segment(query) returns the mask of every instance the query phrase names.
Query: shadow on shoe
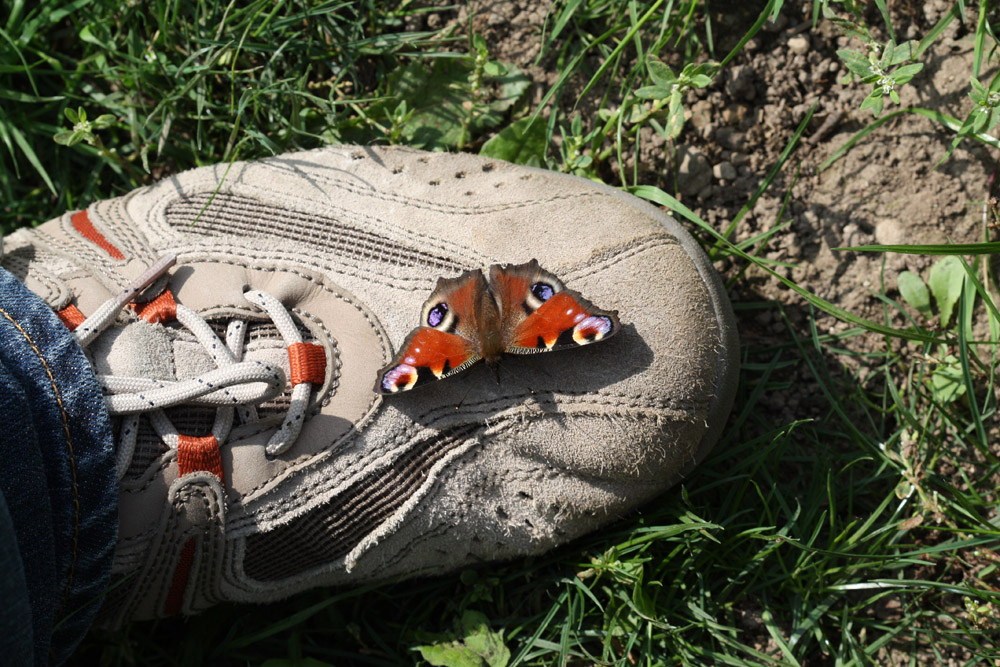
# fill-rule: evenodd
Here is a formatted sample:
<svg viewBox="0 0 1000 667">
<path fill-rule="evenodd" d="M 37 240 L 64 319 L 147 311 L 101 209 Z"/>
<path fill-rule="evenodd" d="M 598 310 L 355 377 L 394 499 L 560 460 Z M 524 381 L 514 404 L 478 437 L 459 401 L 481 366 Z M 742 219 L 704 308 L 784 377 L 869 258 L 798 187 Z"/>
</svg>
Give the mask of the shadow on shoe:
<svg viewBox="0 0 1000 667">
<path fill-rule="evenodd" d="M 429 428 L 449 427 L 458 421 L 467 423 L 471 419 L 485 423 L 499 413 L 529 404 L 546 413 L 560 413 L 560 404 L 556 396 L 583 396 L 600 393 L 643 372 L 653 364 L 654 353 L 631 324 L 626 324 L 619 336 L 593 347 L 529 356 L 505 355 L 499 368 L 499 381 L 484 363 L 478 364 L 462 374 L 418 388 L 414 392 L 386 398 L 385 402 L 415 422 Z"/>
</svg>

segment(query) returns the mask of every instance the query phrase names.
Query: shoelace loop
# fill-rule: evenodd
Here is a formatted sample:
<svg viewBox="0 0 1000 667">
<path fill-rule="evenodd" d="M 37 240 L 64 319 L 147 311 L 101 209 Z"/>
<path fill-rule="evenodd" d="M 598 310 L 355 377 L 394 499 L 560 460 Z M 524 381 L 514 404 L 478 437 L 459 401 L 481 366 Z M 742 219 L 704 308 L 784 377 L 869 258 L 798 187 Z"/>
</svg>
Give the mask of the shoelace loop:
<svg viewBox="0 0 1000 667">
<path fill-rule="evenodd" d="M 123 478 L 133 458 L 139 429 L 139 415 L 146 414 L 158 436 L 171 449 L 176 450 L 183 438 L 163 410 L 177 405 L 197 405 L 215 407 L 217 412 L 210 434 L 220 446 L 229 436 L 237 409 L 244 424 L 257 420 L 256 406 L 281 394 L 288 382 L 281 366 L 257 360 L 242 360 L 247 323 L 237 319 L 229 321 L 224 344 L 201 315 L 181 304 L 176 304 L 176 321 L 190 332 L 210 356 L 216 368 L 189 379 L 180 381 L 98 374 L 109 414 L 123 417 L 117 451 L 117 471 L 119 480 Z M 280 428 L 273 435 L 264 449 L 268 456 L 277 456 L 288 450 L 301 432 L 314 385 L 322 381 L 325 356 L 320 364 L 316 346 L 305 344 L 287 309 L 272 294 L 252 289 L 243 296 L 265 313 L 275 325 L 288 350 L 294 380 L 291 392 L 291 403 Z M 119 312 L 175 264 L 176 256 L 168 253 L 121 292 L 107 301 L 75 328 L 73 334 L 80 346 L 85 348 L 114 323 Z"/>
</svg>

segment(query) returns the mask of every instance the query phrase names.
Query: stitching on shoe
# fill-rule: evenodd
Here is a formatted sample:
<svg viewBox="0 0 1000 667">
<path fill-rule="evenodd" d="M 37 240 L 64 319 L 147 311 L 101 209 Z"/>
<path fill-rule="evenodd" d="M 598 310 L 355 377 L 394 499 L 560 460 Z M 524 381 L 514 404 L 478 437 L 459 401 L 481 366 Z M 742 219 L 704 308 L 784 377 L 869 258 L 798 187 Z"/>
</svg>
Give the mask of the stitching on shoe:
<svg viewBox="0 0 1000 667">
<path fill-rule="evenodd" d="M 253 185 L 253 193 L 264 192 L 275 195 L 282 199 L 280 203 L 267 200 L 235 190 L 218 191 L 219 185 L 217 178 L 208 177 L 191 183 L 191 191 L 178 194 L 177 190 L 168 190 L 155 200 L 149 211 L 162 210 L 164 219 L 173 205 L 185 200 L 190 201 L 200 197 L 212 197 L 213 201 L 227 202 L 229 197 L 246 199 L 273 208 L 290 208 L 284 200 L 291 198 L 303 205 L 293 209 L 301 214 L 332 218 L 343 223 L 350 223 L 358 220 L 373 221 L 382 227 L 404 235 L 412 237 L 421 242 L 438 242 L 447 253 L 471 252 L 481 261 L 485 261 L 485 256 L 457 243 L 438 238 L 421 231 L 402 228 L 379 217 L 336 206 L 330 196 L 321 199 L 331 210 L 343 213 L 343 221 L 331 215 L 321 215 L 313 212 L 316 207 L 317 200 L 290 195 L 287 191 L 271 188 L 265 185 Z M 147 223 L 163 223 L 173 231 L 174 226 L 162 219 L 158 221 L 154 215 L 147 215 Z M 359 231 L 366 231 L 362 228 L 355 227 Z"/>
<path fill-rule="evenodd" d="M 380 458 L 395 459 L 401 450 L 406 449 L 413 445 L 413 439 L 420 431 L 424 430 L 422 426 L 412 422 L 403 430 L 382 443 Z M 342 470 L 334 471 L 335 474 L 324 474 L 318 479 L 293 491 L 283 498 L 293 500 L 312 495 L 312 491 L 317 487 L 324 486 L 333 481 L 338 484 L 349 483 L 350 478 L 358 473 L 348 472 L 353 466 L 345 466 Z M 252 495 L 273 482 L 273 478 L 264 481 L 241 495 L 244 506 Z M 278 502 L 269 502 L 261 504 L 255 514 L 270 512 L 286 503 L 282 500 Z M 350 438 L 353 433 L 349 432 L 346 439 L 342 438 L 343 442 L 343 448 L 348 448 L 357 441 L 358 437 Z M 308 465 L 295 470 L 285 469 L 285 473 L 294 473 L 310 470 Z M 240 527 L 247 522 L 252 522 L 251 517 L 245 517 L 243 523 L 234 522 L 233 527 Z M 362 475 L 372 472 L 377 468 L 373 468 L 361 474 Z M 390 460 L 385 465 L 392 465 Z M 361 435 L 355 431 L 353 435 Z M 359 453 L 358 458 L 363 454 Z"/>
<path fill-rule="evenodd" d="M 411 446 L 406 454 L 396 457 L 386 465 L 351 476 L 341 494 L 311 507 L 299 515 L 300 522 L 286 521 L 265 531 L 259 531 L 246 537 L 247 546 L 254 542 L 253 557 L 242 559 L 241 568 L 248 579 L 261 582 L 287 579 L 344 556 L 348 557 L 348 565 L 355 554 L 367 552 L 386 530 L 394 530 L 405 515 L 409 514 L 435 483 L 452 458 L 461 452 L 477 445 L 481 426 L 474 423 L 458 425 L 447 431 L 429 434 Z M 293 554 L 286 564 L 291 573 L 285 577 L 265 556 L 277 546 L 291 543 L 311 546 L 305 552 Z M 330 539 L 315 541 L 310 537 L 317 529 Z M 369 503 L 352 510 L 353 504 L 363 497 Z M 370 490 L 379 488 L 387 492 L 370 495 Z"/>
<path fill-rule="evenodd" d="M 126 617 L 134 615 L 134 611 L 142 600 L 152 598 L 155 612 L 159 615 L 169 593 L 169 587 L 172 582 L 173 569 L 170 565 L 175 564 L 185 541 L 184 537 L 193 537 L 196 532 L 192 530 L 187 533 L 180 529 L 175 516 L 179 513 L 177 497 L 171 504 L 169 513 L 166 519 L 167 526 L 163 533 L 153 560 L 143 573 L 141 578 L 146 585 L 146 591 L 153 591 L 152 595 L 146 594 L 134 596 L 132 608 Z"/>
<path fill-rule="evenodd" d="M 431 538 L 446 534 L 453 528 L 457 512 L 451 512 L 428 531 L 422 531 L 417 540 L 404 543 L 396 553 L 389 559 L 385 560 L 381 566 L 387 568 L 396 564 L 403 560 L 412 553 L 417 545 L 431 541 Z M 425 505 L 431 505 L 438 501 L 444 490 L 444 484 L 439 483 L 427 491 L 420 502 Z M 464 459 L 472 453 L 479 450 L 471 449 L 458 456 L 443 467 L 438 476 L 439 480 L 448 469 L 455 467 L 456 463 Z M 460 505 L 466 508 L 471 507 L 472 503 L 464 497 Z M 429 573 L 434 571 L 434 567 L 429 567 L 424 571 Z M 395 534 L 385 536 L 386 540 L 391 539 Z M 438 548 L 439 553 L 443 552 Z"/>
<path fill-rule="evenodd" d="M 118 541 L 118 547 L 120 547 L 134 543 L 142 543 L 149 539 L 150 536 L 156 534 L 156 528 L 154 527 L 130 537 L 121 537 Z"/>
<path fill-rule="evenodd" d="M 100 220 L 106 228 L 114 231 L 115 240 L 120 242 L 129 251 L 128 258 L 136 258 L 147 264 L 152 263 L 156 259 L 149 243 L 133 226 L 124 214 L 121 198 L 103 201 L 92 207 L 92 215 Z M 107 204 L 102 207 L 98 204 Z"/>
<path fill-rule="evenodd" d="M 388 569 L 402 561 L 419 545 L 429 541 L 434 537 L 448 533 L 459 515 L 468 515 L 470 508 L 482 502 L 483 494 L 474 488 L 471 495 L 463 496 L 457 505 L 457 509 L 438 521 L 429 529 L 422 531 L 416 540 L 406 542 L 389 558 L 377 564 L 380 569 Z M 545 481 L 568 477 L 595 482 L 607 482 L 604 478 L 564 467 L 549 464 L 516 471 L 507 470 L 504 475 L 494 472 L 486 472 L 486 486 L 500 486 L 498 479 L 504 482 Z M 444 477 L 448 468 L 457 467 L 464 459 L 477 457 L 483 450 L 471 449 L 454 459 L 440 472 L 439 477 Z M 439 484 L 423 498 L 422 502 L 425 506 L 433 503 L 444 493 L 444 484 Z M 555 542 L 565 541 L 565 531 L 556 530 L 550 534 L 550 539 Z M 596 513 L 587 513 L 588 518 L 597 519 Z M 561 505 L 558 512 L 565 511 L 566 505 Z M 436 571 L 432 566 L 426 571 L 430 573 Z M 654 490 L 659 487 L 654 484 L 648 484 Z M 624 511 L 609 516 L 621 516 Z M 501 543 L 505 548 L 507 543 Z"/>
<path fill-rule="evenodd" d="M 390 357 L 388 348 L 379 328 L 366 311 L 359 304 L 334 290 L 312 276 L 289 268 L 260 267 L 233 259 L 223 259 L 215 256 L 201 257 L 195 254 L 184 253 L 183 262 L 188 264 L 200 261 L 231 265 L 254 270 L 275 273 L 288 273 L 308 281 L 331 295 L 354 307 L 369 325 L 380 345 L 383 361 L 387 361 Z M 307 459 L 296 466 L 296 470 L 287 469 L 293 473 L 301 469 L 308 469 L 315 457 L 325 455 L 329 449 L 342 438 L 338 438 L 324 446 Z M 141 493 L 151 485 L 156 475 L 148 477 L 147 482 L 136 488 L 122 488 L 123 493 Z M 273 482 L 273 478 L 269 478 L 261 484 L 240 495 L 245 499 L 261 488 Z M 368 414 L 380 398 L 374 393 L 361 413 Z M 162 460 L 156 470 L 157 474 L 166 469 L 173 462 L 173 456 Z M 339 350 L 338 353 L 338 370 L 336 380 L 339 387 Z M 273 429 L 273 424 L 260 431 Z M 331 340 L 338 340 L 331 335 Z M 334 386 L 331 381 L 331 391 Z"/>
<path fill-rule="evenodd" d="M 707 406 L 710 400 L 698 401 L 681 400 L 668 397 L 621 396 L 604 389 L 575 391 L 561 390 L 552 398 L 539 398 L 538 394 L 524 392 L 499 398 L 489 399 L 477 402 L 467 401 L 461 407 L 470 409 L 456 412 L 451 405 L 443 406 L 421 413 L 416 419 L 426 426 L 431 427 L 440 422 L 456 416 L 470 417 L 480 412 L 496 412 L 524 405 L 536 405 L 552 407 L 590 405 L 598 405 L 622 408 L 686 412 L 697 411 L 701 405 Z M 526 403 L 526 399 L 533 399 L 531 403 Z"/>
<path fill-rule="evenodd" d="M 185 245 L 179 245 L 174 248 L 176 253 L 212 253 L 213 258 L 223 249 L 232 249 L 246 257 L 259 260 L 292 262 L 303 265 L 318 272 L 341 274 L 406 291 L 415 292 L 429 292 L 433 287 L 438 276 L 431 278 L 414 278 L 395 276 L 388 278 L 379 273 L 372 273 L 350 264 L 340 264 L 334 267 L 326 262 L 330 253 L 312 253 L 304 246 L 292 252 L 272 251 L 267 253 L 257 252 L 253 248 L 220 244 L 218 237 L 205 241 L 193 241 Z M 481 268 L 481 265 L 463 264 L 464 269 Z"/>
<path fill-rule="evenodd" d="M 30 277 L 41 284 L 46 291 L 46 295 L 38 294 L 45 301 L 53 305 L 57 305 L 56 300 L 62 290 L 60 288 L 61 284 L 57 279 L 45 272 L 33 270 L 33 267 L 44 262 L 45 258 L 35 257 L 34 262 L 18 253 L 30 252 L 31 246 L 29 245 L 4 254 L 1 261 L 13 274 L 24 276 L 24 280 Z M 45 255 L 55 256 L 53 255 L 42 250 Z M 20 270 L 13 270 L 16 266 Z M 67 296 L 69 291 L 65 289 Z"/>
<path fill-rule="evenodd" d="M 167 518 L 168 527 L 164 534 L 158 551 L 159 555 L 147 570 L 144 579 L 154 579 L 150 584 L 149 589 L 154 585 L 158 589 L 155 596 L 155 614 L 160 615 L 172 585 L 173 574 L 179 555 L 185 542 L 200 535 L 204 539 L 210 539 L 208 526 L 200 529 L 192 525 L 186 531 L 179 526 L 178 515 L 182 514 L 182 507 L 190 500 L 200 501 L 214 520 L 215 514 L 211 512 L 212 501 L 200 482 L 194 481 L 185 485 L 176 495 L 171 505 L 170 514 Z M 183 610 L 191 588 L 192 580 L 189 574 L 181 604 Z M 137 602 L 149 596 L 136 596 L 134 608 L 138 606 Z M 196 559 L 199 554 L 196 544 Z"/>
<path fill-rule="evenodd" d="M 73 251 L 79 255 L 87 255 L 93 263 L 106 267 L 125 266 L 129 261 L 129 257 L 123 255 L 120 259 L 116 258 L 103 247 L 100 252 L 92 248 L 101 246 L 90 241 L 73 223 L 74 214 L 67 213 L 60 220 L 60 228 L 74 246 Z M 101 230 L 94 226 L 95 231 L 109 243 Z M 89 212 L 85 210 L 86 218 L 93 226 L 93 222 L 89 217 Z M 87 243 L 79 243 L 77 239 L 85 239 Z M 101 227 L 106 227 L 101 220 Z"/>
<path fill-rule="evenodd" d="M 447 522 L 443 521 L 435 528 L 424 532 L 420 535 L 418 540 L 403 545 L 398 552 L 384 562 L 382 567 L 387 569 L 396 565 L 400 562 L 404 560 L 414 551 L 416 546 L 422 544 L 432 541 L 432 539 L 448 533 L 450 527 Z M 433 572 L 433 568 L 428 568 L 423 571 L 429 574 Z M 442 553 L 442 550 L 437 549 L 438 553 Z M 428 494 L 427 500 L 431 500 Z"/>
<path fill-rule="evenodd" d="M 341 347 L 339 341 L 319 317 L 309 311 L 296 307 L 288 309 L 301 319 L 308 330 L 311 325 L 323 333 L 327 340 L 329 340 L 333 359 L 330 382 L 327 391 L 320 396 L 318 390 L 309 401 L 325 405 L 336 392 L 341 376 L 341 371 L 343 364 L 341 360 Z M 199 313 L 211 311 L 247 311 L 247 304 L 234 304 L 230 303 L 215 305 Z M 270 426 L 254 433 L 263 432 L 271 428 Z M 275 349 L 284 349 L 283 342 Z M 305 324 L 306 320 L 309 325 Z"/>
<path fill-rule="evenodd" d="M 307 320 L 319 329 L 326 337 L 330 344 L 332 358 L 330 378 L 326 392 L 322 394 L 317 390 L 311 400 L 324 404 L 334 395 L 339 387 L 343 363 L 341 359 L 341 348 L 339 340 L 335 337 L 322 320 L 308 311 L 297 307 L 289 309 L 302 320 Z"/>
<path fill-rule="evenodd" d="M 336 291 L 314 277 L 291 268 L 283 267 L 266 267 L 254 266 L 247 262 L 241 262 L 237 260 L 212 256 L 201 256 L 185 253 L 182 258 L 184 264 L 206 261 L 211 263 L 226 264 L 256 271 L 275 273 L 288 273 L 310 282 L 330 295 L 339 299 L 355 308 L 368 323 L 378 339 L 382 352 L 383 359 L 387 361 L 391 356 L 390 352 L 380 333 L 380 326 L 371 317 L 360 304 L 340 292 Z M 369 404 L 368 409 L 372 406 L 377 398 L 375 396 Z"/>
<path fill-rule="evenodd" d="M 123 288 L 128 284 L 120 274 L 107 270 L 108 262 L 86 247 L 87 244 L 64 241 L 60 240 L 38 228 L 33 228 L 30 233 L 40 245 L 53 249 L 59 254 L 71 256 L 75 264 L 82 264 L 89 269 L 88 273 L 103 275 L 109 282 Z M 63 219 L 62 224 L 62 232 L 67 233 L 65 226 L 68 219 Z M 115 260 L 118 265 L 125 265 L 125 260 Z M 78 234 L 74 229 L 73 234 Z"/>
<path fill-rule="evenodd" d="M 560 272 L 561 277 L 568 281 L 577 277 L 592 275 L 595 271 L 606 270 L 647 251 L 654 250 L 663 247 L 671 247 L 680 246 L 679 242 L 672 236 L 664 232 L 655 232 L 646 236 L 634 238 L 615 247 L 604 250 L 585 260 L 574 263 Z"/>
<path fill-rule="evenodd" d="M 603 477 L 598 473 L 568 467 L 549 462 L 535 466 L 521 469 L 512 475 L 510 468 L 505 469 L 503 475 L 494 471 L 487 472 L 491 486 L 502 486 L 510 479 L 523 482 L 529 480 L 544 481 L 559 477 L 565 477 L 584 480 L 598 484 L 607 484 L 611 480 L 607 477 Z M 509 420 L 490 431 L 490 435 L 494 437 L 501 434 L 515 434 L 527 429 L 527 425 L 519 420 Z M 552 414 L 541 414 L 540 419 L 555 419 L 558 415 Z M 592 413 L 587 416 L 601 417 L 601 413 Z M 633 484 L 641 486 L 642 482 L 634 479 Z M 658 488 L 655 483 L 648 483 L 651 487 Z M 465 505 L 470 508 L 473 503 L 470 502 Z M 477 493 L 476 497 L 481 499 L 482 495 Z M 661 453 L 665 450 L 660 449 Z"/>
<path fill-rule="evenodd" d="M 120 493 L 136 494 L 141 493 L 147 489 L 163 471 L 170 467 L 176 457 L 173 453 L 174 449 L 161 455 L 165 457 L 155 469 L 147 469 L 143 474 L 144 481 L 141 486 L 135 487 L 128 487 L 125 479 L 120 482 Z"/>
<path fill-rule="evenodd" d="M 329 253 L 312 252 L 307 249 L 293 253 L 279 253 L 257 254 L 258 258 L 272 260 L 279 257 L 288 261 L 302 262 L 305 256 L 316 262 L 313 266 L 316 270 L 326 270 L 358 277 L 378 283 L 409 291 L 423 291 L 428 289 L 428 285 L 433 285 L 433 279 L 395 277 L 390 280 L 381 275 L 363 271 L 351 263 L 343 263 L 335 268 L 328 265 L 324 262 Z M 604 250 L 596 255 L 596 260 L 602 269 L 610 268 L 642 252 L 664 246 L 680 246 L 679 242 L 666 232 L 659 231 L 632 239 L 618 246 Z M 579 273 L 590 274 L 595 270 L 595 258 L 591 257 L 573 264 L 559 272 L 568 279 Z M 218 237 L 211 237 L 217 243 L 195 242 L 193 245 L 204 250 L 219 249 Z M 465 269 L 472 268 L 475 262 L 457 262 L 455 265 Z M 440 239 L 423 234 L 418 234 L 424 238 L 429 238 L 440 245 L 444 242 Z M 479 261 L 482 266 L 493 261 L 483 257 Z M 243 194 L 231 194 L 232 197 L 246 198 Z M 340 257 L 342 262 L 350 262 L 350 258 Z M 267 202 L 261 201 L 264 206 L 272 206 Z M 405 266 L 397 263 L 389 262 L 397 266 Z M 226 232 L 220 231 L 220 236 L 224 236 Z M 410 285 L 402 285 L 403 281 Z M 366 231 L 360 228 L 356 231 Z"/>
<path fill-rule="evenodd" d="M 74 581 L 78 553 L 80 506 L 75 455 L 70 435 L 68 415 L 62 401 L 61 393 L 46 359 L 31 337 L 6 310 L 0 307 L 0 312 L 22 335 L 34 352 L 44 368 L 54 394 L 60 412 L 71 475 L 71 487 L 74 507 L 73 522 L 73 542 L 71 562 L 68 573 L 68 580 L 61 597 L 60 605 L 54 617 L 60 619 L 69 597 L 69 593 Z"/>
</svg>

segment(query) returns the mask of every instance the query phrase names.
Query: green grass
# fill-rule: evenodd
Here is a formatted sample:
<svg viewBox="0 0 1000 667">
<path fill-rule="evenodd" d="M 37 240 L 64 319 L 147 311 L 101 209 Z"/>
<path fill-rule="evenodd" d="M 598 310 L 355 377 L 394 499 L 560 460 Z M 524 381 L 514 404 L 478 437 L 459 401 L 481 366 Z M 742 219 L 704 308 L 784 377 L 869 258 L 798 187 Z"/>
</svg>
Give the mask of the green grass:
<svg viewBox="0 0 1000 667">
<path fill-rule="evenodd" d="M 970 265 L 952 327 L 918 325 L 882 285 L 883 318 L 865 321 L 795 284 L 761 254 L 786 223 L 737 246 L 678 202 L 668 173 L 654 179 L 624 167 L 644 126 L 669 133 L 671 105 L 634 94 L 651 82 L 645 59 L 653 54 L 679 72 L 686 62 L 733 61 L 770 11 L 747 14 L 740 34 L 726 35 L 697 0 L 649 1 L 567 0 L 554 3 L 545 24 L 538 61 L 558 74 L 532 107 L 524 73 L 497 57 L 489 40 L 477 39 L 454 7 L 438 10 L 442 23 L 423 30 L 421 4 L 360 2 L 77 2 L 4 2 L 0 18 L 0 232 L 30 225 L 187 168 L 340 142 L 402 143 L 429 149 L 480 151 L 610 182 L 673 210 L 728 272 L 733 292 L 744 292 L 747 267 L 800 293 L 798 326 L 780 305 L 755 300 L 735 304 L 745 324 L 763 310 L 786 324 L 784 336 L 766 339 L 746 330 L 739 397 L 724 440 L 695 473 L 640 514 L 543 557 L 485 567 L 441 578 L 353 591 L 315 591 L 266 607 L 222 606 L 194 619 L 135 624 L 121 633 L 92 632 L 76 656 L 80 664 L 409 664 L 421 660 L 420 646 L 439 646 L 485 632 L 506 647 L 490 654 L 495 664 L 704 664 L 868 665 L 911 654 L 915 665 L 958 656 L 971 666 L 998 656 L 997 478 L 996 334 L 974 325 L 996 315 L 994 281 L 985 264 Z M 111 113 L 115 124 L 68 148 L 52 141 L 56 132 L 70 128 L 64 110 L 81 108 L 92 118 Z M 806 412 L 781 419 L 772 398 L 807 380 L 816 391 Z M 944 353 L 953 354 L 962 396 L 949 401 L 932 384 Z M 792 179 L 798 132 L 755 196 Z M 985 18 L 976 23 L 977 53 L 988 60 L 994 41 Z M 964 122 L 927 110 L 903 111 L 930 115 L 957 133 Z M 844 334 L 825 334 L 833 317 L 852 325 Z M 982 249 L 926 248 L 923 253 L 994 252 Z M 877 120 L 857 137 L 869 142 L 883 124 Z M 878 343 L 857 353 L 859 336 Z"/>
</svg>

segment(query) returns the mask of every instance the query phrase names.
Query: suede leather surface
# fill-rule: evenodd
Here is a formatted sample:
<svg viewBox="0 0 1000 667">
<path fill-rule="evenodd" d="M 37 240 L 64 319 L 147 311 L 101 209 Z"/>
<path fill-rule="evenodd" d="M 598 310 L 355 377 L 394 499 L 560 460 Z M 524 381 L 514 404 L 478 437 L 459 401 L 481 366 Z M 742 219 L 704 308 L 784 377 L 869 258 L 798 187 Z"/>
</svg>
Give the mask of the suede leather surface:
<svg viewBox="0 0 1000 667">
<path fill-rule="evenodd" d="M 277 296 L 327 354 L 327 374 L 301 435 L 288 453 L 272 459 L 262 449 L 277 423 L 268 419 L 237 427 L 222 448 L 225 510 L 209 513 L 213 547 L 193 566 L 198 588 L 186 596 L 184 610 L 193 612 L 218 599 L 267 601 L 322 583 L 344 585 L 444 571 L 470 563 L 540 552 L 606 524 L 670 487 L 703 458 L 718 438 L 732 402 L 738 366 L 738 346 L 732 312 L 720 281 L 696 242 L 668 215 L 641 200 L 587 180 L 470 155 L 430 154 L 406 148 L 334 147 L 251 162 L 197 169 L 87 209 L 93 225 L 127 257 L 116 261 L 75 232 L 67 216 L 5 238 L 5 262 L 56 309 L 70 298 L 86 315 L 166 251 L 179 259 L 167 280 L 178 301 L 207 317 L 261 319 L 241 295 L 249 287 Z M 618 337 L 582 349 L 505 359 L 499 384 L 483 365 L 409 393 L 382 399 L 371 391 L 375 376 L 412 328 L 437 279 L 497 263 L 523 263 L 533 258 L 600 308 L 618 310 L 623 327 Z M 122 484 L 121 536 L 115 572 L 143 572 L 127 598 L 115 608 L 110 622 L 161 615 L 164 587 L 176 568 L 149 555 L 154 543 L 164 553 L 164 535 L 182 533 L 166 498 L 179 496 L 175 453 L 165 450 Z M 369 522 L 282 574 L 274 535 L 318 532 L 320 542 L 335 531 L 328 509 L 344 512 L 348 500 L 372 508 Z M 172 332 L 150 338 L 150 349 L 173 345 L 170 361 L 145 364 L 161 375 L 191 374 L 211 364 Z M 91 353 L 120 365 L 109 341 L 98 342 Z M 397 480 L 380 494 L 364 490 L 380 480 Z M 266 340 L 247 355 L 274 355 Z"/>
</svg>

